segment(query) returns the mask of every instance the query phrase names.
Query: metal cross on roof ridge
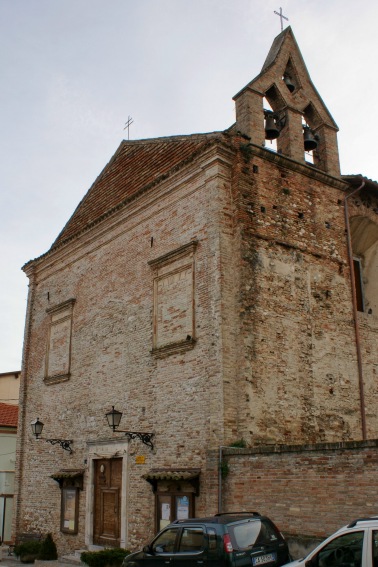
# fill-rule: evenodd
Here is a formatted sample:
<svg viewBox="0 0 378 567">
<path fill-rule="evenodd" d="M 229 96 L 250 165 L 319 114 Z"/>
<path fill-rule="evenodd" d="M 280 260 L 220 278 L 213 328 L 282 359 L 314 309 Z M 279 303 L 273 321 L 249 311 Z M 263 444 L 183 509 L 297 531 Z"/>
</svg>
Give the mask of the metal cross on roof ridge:
<svg viewBox="0 0 378 567">
<path fill-rule="evenodd" d="M 282 11 L 282 7 L 280 7 L 280 12 L 274 11 L 274 13 L 280 17 L 281 23 L 281 31 L 283 31 L 283 19 L 284 19 L 288 21 L 290 20 L 285 16 L 283 15 Z"/>
<path fill-rule="evenodd" d="M 128 134 L 128 141 L 129 139 L 129 135 L 130 125 L 134 122 L 131 116 L 128 116 L 128 119 L 126 123 L 125 124 L 124 130 L 128 129 L 127 130 Z"/>
</svg>

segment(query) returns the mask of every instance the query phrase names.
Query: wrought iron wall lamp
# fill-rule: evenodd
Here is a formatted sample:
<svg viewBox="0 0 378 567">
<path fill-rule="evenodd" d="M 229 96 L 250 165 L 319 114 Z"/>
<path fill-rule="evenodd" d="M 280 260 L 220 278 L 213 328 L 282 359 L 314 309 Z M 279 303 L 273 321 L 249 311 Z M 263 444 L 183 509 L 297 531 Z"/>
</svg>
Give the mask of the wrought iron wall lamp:
<svg viewBox="0 0 378 567">
<path fill-rule="evenodd" d="M 68 440 L 55 438 L 50 439 L 41 437 L 42 432 L 44 425 L 38 418 L 32 422 L 31 421 L 31 426 L 33 434 L 37 439 L 46 440 L 44 441 L 48 442 L 53 445 L 60 444 L 61 448 L 67 451 L 71 454 L 73 452 L 71 446 L 72 440 Z"/>
<path fill-rule="evenodd" d="M 137 438 L 142 441 L 142 443 L 148 446 L 152 450 L 155 448 L 152 442 L 152 438 L 154 435 L 154 433 L 140 432 L 120 430 L 118 428 L 123 414 L 112 406 L 112 410 L 105 414 L 108 422 L 109 427 L 112 428 L 113 432 L 123 433 L 130 440 Z"/>
</svg>

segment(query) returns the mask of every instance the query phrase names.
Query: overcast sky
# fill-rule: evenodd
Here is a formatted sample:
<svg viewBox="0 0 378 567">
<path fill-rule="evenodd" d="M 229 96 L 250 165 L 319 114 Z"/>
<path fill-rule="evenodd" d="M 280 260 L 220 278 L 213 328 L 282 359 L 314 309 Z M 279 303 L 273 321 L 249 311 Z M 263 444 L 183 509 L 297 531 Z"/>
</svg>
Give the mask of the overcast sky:
<svg viewBox="0 0 378 567">
<path fill-rule="evenodd" d="M 364 175 L 378 180 L 377 144 L 378 90 L 377 56 L 378 52 L 378 0 L 195 0 L 0 0 L 0 56 L 1 60 L 0 119 L 1 156 L 0 183 L 1 270 L 0 275 L 0 373 L 20 369 L 28 281 L 20 267 L 47 251 L 85 193 L 127 135 L 123 128 L 129 115 L 134 121 L 130 129 L 130 139 L 136 139 L 222 130 L 235 122 L 233 96 L 259 73 L 275 36 L 281 32 L 280 19 L 273 13 L 282 8 L 294 32 L 313 82 L 340 129 L 338 136 L 342 173 Z"/>
</svg>

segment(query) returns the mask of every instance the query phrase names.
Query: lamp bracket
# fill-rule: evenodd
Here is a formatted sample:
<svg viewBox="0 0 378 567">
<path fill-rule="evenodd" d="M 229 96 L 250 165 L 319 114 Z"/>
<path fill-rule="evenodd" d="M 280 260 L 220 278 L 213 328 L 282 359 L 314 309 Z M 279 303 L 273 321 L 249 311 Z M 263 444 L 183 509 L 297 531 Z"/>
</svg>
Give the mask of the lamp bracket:
<svg viewBox="0 0 378 567">
<path fill-rule="evenodd" d="M 125 435 L 128 439 L 130 441 L 137 438 L 138 439 L 152 450 L 154 449 L 154 444 L 153 446 L 152 439 L 155 433 L 139 432 L 134 432 L 115 429 L 113 430 L 116 432 L 121 433 L 125 434 Z"/>
<path fill-rule="evenodd" d="M 38 438 L 38 439 L 42 439 L 48 442 L 52 445 L 60 445 L 60 446 L 63 450 L 68 451 L 71 455 L 73 451 L 71 447 L 72 440 L 55 439 L 55 438 L 50 439 L 39 437 Z"/>
</svg>

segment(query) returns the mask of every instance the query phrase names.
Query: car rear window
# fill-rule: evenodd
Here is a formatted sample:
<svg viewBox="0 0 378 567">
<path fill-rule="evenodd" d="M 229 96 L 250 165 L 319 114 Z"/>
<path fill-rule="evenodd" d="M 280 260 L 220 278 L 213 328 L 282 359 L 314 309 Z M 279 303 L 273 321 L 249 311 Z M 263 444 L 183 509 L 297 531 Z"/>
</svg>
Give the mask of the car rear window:
<svg viewBox="0 0 378 567">
<path fill-rule="evenodd" d="M 275 529 L 268 521 L 257 519 L 258 520 L 248 521 L 228 526 L 228 528 L 234 549 L 246 549 L 256 545 L 263 545 L 275 543 L 279 538 L 279 534 Z"/>
</svg>

